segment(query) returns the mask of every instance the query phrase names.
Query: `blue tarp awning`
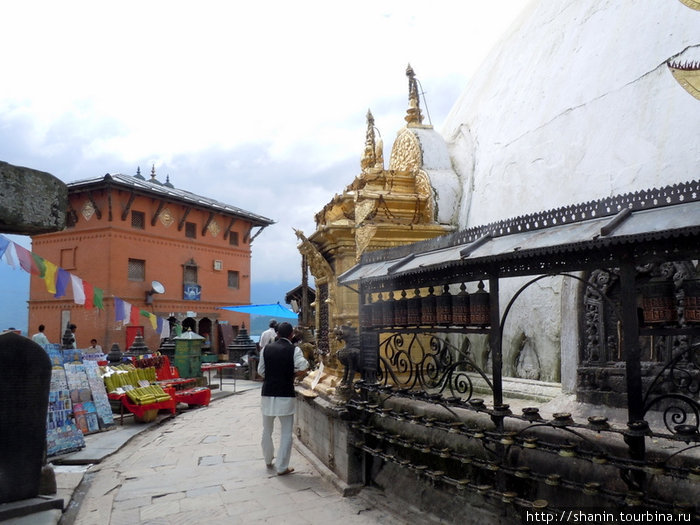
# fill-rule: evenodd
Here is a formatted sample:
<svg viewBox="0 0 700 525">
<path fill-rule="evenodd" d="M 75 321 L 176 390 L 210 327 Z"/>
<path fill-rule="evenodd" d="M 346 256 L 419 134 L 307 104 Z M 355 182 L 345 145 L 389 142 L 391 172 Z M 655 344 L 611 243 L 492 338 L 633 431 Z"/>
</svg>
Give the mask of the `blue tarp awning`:
<svg viewBox="0 0 700 525">
<path fill-rule="evenodd" d="M 220 309 L 233 311 L 255 315 L 259 315 L 271 317 L 275 317 L 289 319 L 297 319 L 299 315 L 282 305 L 279 302 L 272 304 L 244 305 L 237 305 L 220 307 Z"/>
</svg>

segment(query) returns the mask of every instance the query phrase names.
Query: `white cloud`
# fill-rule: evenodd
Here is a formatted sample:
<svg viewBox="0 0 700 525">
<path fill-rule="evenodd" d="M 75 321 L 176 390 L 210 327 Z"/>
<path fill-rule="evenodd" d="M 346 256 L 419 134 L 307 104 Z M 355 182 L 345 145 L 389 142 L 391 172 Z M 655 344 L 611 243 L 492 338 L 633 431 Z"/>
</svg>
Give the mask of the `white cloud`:
<svg viewBox="0 0 700 525">
<path fill-rule="evenodd" d="M 522 0 L 434 1 L 429 4 L 412 0 L 336 2 L 302 0 L 298 2 L 162 1 L 105 3 L 90 1 L 29 1 L 0 3 L 0 47 L 9 51 L 0 56 L 4 79 L 0 102 L 0 159 L 48 171 L 67 181 L 113 172 L 134 173 L 138 165 L 147 174 L 154 163 L 160 179 L 169 174 L 174 185 L 269 217 L 278 222 L 256 238 L 253 251 L 254 280 L 298 279 L 299 267 L 292 226 L 313 232 L 313 215 L 355 178 L 364 146 L 365 112 L 371 108 L 388 150 L 403 120 L 407 99 L 406 63 L 412 64 L 425 91 L 434 126 L 438 127 L 474 69 L 523 6 Z"/>
</svg>

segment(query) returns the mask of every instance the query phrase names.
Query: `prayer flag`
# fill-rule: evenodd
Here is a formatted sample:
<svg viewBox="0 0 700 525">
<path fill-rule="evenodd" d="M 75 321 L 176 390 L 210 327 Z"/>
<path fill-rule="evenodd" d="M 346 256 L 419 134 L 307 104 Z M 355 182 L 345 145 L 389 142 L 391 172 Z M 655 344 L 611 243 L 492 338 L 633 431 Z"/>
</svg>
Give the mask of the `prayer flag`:
<svg viewBox="0 0 700 525">
<path fill-rule="evenodd" d="M 130 311 L 129 324 L 136 325 L 140 325 L 140 313 L 138 308 L 136 308 L 129 304 Z"/>
<path fill-rule="evenodd" d="M 124 315 L 124 301 L 117 297 L 114 297 L 114 304 L 115 322 L 120 322 L 124 321 L 129 318 Z"/>
<path fill-rule="evenodd" d="M 83 280 L 84 293 L 85 301 L 84 305 L 86 309 L 93 309 L 93 285 Z"/>
<path fill-rule="evenodd" d="M 168 320 L 159 317 L 158 320 L 159 325 L 157 330 L 160 334 L 160 338 L 168 338 L 170 335 L 170 324 Z"/>
<path fill-rule="evenodd" d="M 44 260 L 45 271 L 44 274 L 44 279 L 47 291 L 48 292 L 54 294 L 56 293 L 57 273 L 58 267 L 50 261 Z"/>
<path fill-rule="evenodd" d="M 35 265 L 38 270 L 38 275 L 41 279 L 45 277 L 46 267 L 46 261 L 40 256 L 32 252 L 30 252 L 32 258 Z"/>
<path fill-rule="evenodd" d="M 5 236 L 1 235 L 0 236 L 0 257 L 1 259 L 6 250 L 10 242 Z"/>
<path fill-rule="evenodd" d="M 143 310 L 140 311 L 141 316 L 148 318 L 152 326 L 153 330 L 156 330 L 156 316 L 147 311 Z"/>
<path fill-rule="evenodd" d="M 15 250 L 17 254 L 21 268 L 25 271 L 31 274 L 35 275 L 40 276 L 40 271 L 30 251 L 14 242 Z"/>
<path fill-rule="evenodd" d="M 93 287 L 93 303 L 95 307 L 101 310 L 104 309 L 103 300 L 103 291 L 102 289 L 97 287 Z"/>
<path fill-rule="evenodd" d="M 17 269 L 18 263 L 18 259 L 15 246 L 15 243 L 10 241 L 4 255 L 6 261 L 13 269 Z"/>
<path fill-rule="evenodd" d="M 85 293 L 82 280 L 80 277 L 70 274 L 71 281 L 74 299 L 75 304 L 84 305 L 85 303 Z"/>
<path fill-rule="evenodd" d="M 65 270 L 61 268 L 58 268 L 56 279 L 56 289 L 54 297 L 59 298 L 65 296 L 68 283 L 70 279 L 70 274 Z"/>
</svg>

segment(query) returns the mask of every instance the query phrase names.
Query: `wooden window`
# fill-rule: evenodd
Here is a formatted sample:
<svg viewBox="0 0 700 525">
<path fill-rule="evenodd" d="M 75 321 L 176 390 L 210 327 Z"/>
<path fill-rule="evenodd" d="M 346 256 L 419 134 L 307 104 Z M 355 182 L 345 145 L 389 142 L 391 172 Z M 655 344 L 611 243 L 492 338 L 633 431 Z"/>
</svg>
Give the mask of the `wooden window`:
<svg viewBox="0 0 700 525">
<path fill-rule="evenodd" d="M 196 227 L 196 223 L 186 222 L 185 225 L 185 236 L 189 238 L 196 238 L 197 236 Z"/>
<path fill-rule="evenodd" d="M 230 245 L 235 245 L 235 246 L 239 245 L 239 240 L 238 233 L 236 232 L 229 232 L 229 241 Z"/>
<path fill-rule="evenodd" d="M 60 256 L 60 267 L 64 269 L 75 269 L 75 248 L 68 248 L 66 249 L 61 249 Z"/>
<path fill-rule="evenodd" d="M 133 259 L 129 258 L 128 261 L 128 280 L 133 281 L 145 281 L 145 260 Z"/>
<path fill-rule="evenodd" d="M 131 224 L 133 228 L 138 229 L 145 229 L 145 213 L 137 211 L 132 211 L 131 218 Z"/>
<path fill-rule="evenodd" d="M 229 288 L 238 289 L 239 287 L 239 272 L 237 271 L 228 271 L 228 286 Z"/>
<path fill-rule="evenodd" d="M 186 284 L 197 284 L 198 280 L 198 267 L 194 261 L 191 261 L 183 265 L 183 282 Z"/>
</svg>

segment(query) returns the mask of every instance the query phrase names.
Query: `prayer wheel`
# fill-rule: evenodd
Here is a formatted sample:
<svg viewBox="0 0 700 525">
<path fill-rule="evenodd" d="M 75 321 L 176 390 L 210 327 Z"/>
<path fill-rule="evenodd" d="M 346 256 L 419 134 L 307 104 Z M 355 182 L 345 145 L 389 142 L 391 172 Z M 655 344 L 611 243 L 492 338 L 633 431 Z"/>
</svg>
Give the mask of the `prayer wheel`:
<svg viewBox="0 0 700 525">
<path fill-rule="evenodd" d="M 476 292 L 470 296 L 470 324 L 478 326 L 490 326 L 490 300 L 489 293 L 484 290 L 484 285 L 483 281 L 479 281 L 477 292 Z"/>
<path fill-rule="evenodd" d="M 383 303 L 384 303 L 381 292 L 379 293 L 377 301 L 373 303 L 372 309 L 371 320 L 373 327 L 379 327 L 383 326 Z"/>
<path fill-rule="evenodd" d="M 415 289 L 414 293 L 414 297 L 407 299 L 407 326 L 416 326 L 420 325 L 422 320 L 421 311 L 421 306 L 422 302 L 419 289 Z"/>
<path fill-rule="evenodd" d="M 466 326 L 470 324 L 470 296 L 466 291 L 466 287 L 463 282 L 460 286 L 460 292 L 457 294 L 452 296 L 452 324 L 456 326 Z"/>
<path fill-rule="evenodd" d="M 429 286 L 429 291 L 428 295 L 422 298 L 421 303 L 421 324 L 431 326 L 435 325 L 437 320 L 436 315 L 436 297 L 434 294 L 434 288 Z"/>
<path fill-rule="evenodd" d="M 395 302 L 393 291 L 390 291 L 387 300 L 383 301 L 382 314 L 382 324 L 387 327 L 394 326 L 394 309 L 396 301 Z"/>
<path fill-rule="evenodd" d="M 695 280 L 684 281 L 683 289 L 685 295 L 684 304 L 684 318 L 686 323 L 700 323 L 700 281 Z"/>
<path fill-rule="evenodd" d="M 671 323 L 677 320 L 677 311 L 675 307 L 674 286 L 672 281 L 660 280 L 652 280 L 640 287 L 642 299 L 643 322 L 646 324 L 666 324 Z"/>
<path fill-rule="evenodd" d="M 394 307 L 394 326 L 402 327 L 407 325 L 407 306 L 406 291 L 402 290 L 401 294 L 401 298 L 395 302 Z"/>
<path fill-rule="evenodd" d="M 361 307 L 360 312 L 360 326 L 367 328 L 372 326 L 372 306 L 371 294 L 367 294 L 366 301 Z"/>
<path fill-rule="evenodd" d="M 448 326 L 448 325 L 452 324 L 452 296 L 449 292 L 449 285 L 445 284 L 443 288 L 443 293 L 436 297 L 436 321 L 438 325 Z"/>
</svg>

